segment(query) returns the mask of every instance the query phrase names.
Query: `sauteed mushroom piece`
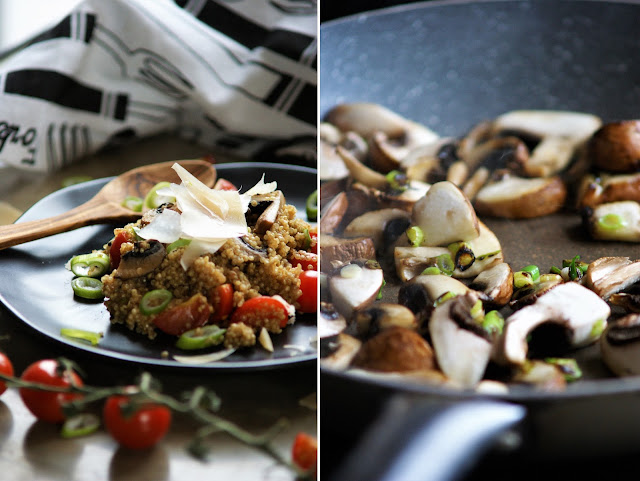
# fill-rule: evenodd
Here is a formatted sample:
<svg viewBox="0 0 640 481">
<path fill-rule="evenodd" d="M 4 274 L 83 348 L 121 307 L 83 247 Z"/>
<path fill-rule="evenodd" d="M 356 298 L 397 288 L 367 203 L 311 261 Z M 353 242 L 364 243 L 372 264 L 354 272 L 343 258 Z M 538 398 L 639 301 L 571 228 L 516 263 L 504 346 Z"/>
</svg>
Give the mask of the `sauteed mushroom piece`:
<svg viewBox="0 0 640 481">
<path fill-rule="evenodd" d="M 155 240 L 135 242 L 132 250 L 122 255 L 120 263 L 114 274 L 117 278 L 127 279 L 144 276 L 157 268 L 162 262 L 166 255 L 166 250 L 163 244 Z"/>
<path fill-rule="evenodd" d="M 321 271 L 328 272 L 341 265 L 347 263 L 353 259 L 375 259 L 375 247 L 371 238 L 366 237 L 352 238 L 348 239 L 327 235 L 321 233 L 319 238 Z"/>
<path fill-rule="evenodd" d="M 509 302 L 513 293 L 513 273 L 509 264 L 502 262 L 480 273 L 468 287 L 481 293 L 481 298 L 484 302 L 496 307 L 506 306 Z"/>
<path fill-rule="evenodd" d="M 557 174 L 568 166 L 577 149 L 583 145 L 602 124 L 601 119 L 594 115 L 577 112 L 542 110 L 517 110 L 502 114 L 493 121 L 493 130 L 496 135 L 516 135 L 532 143 L 529 159 L 523 166 L 523 170 L 526 175 L 532 177 L 549 177 Z"/>
<path fill-rule="evenodd" d="M 341 192 L 334 197 L 321 209 L 320 224 L 320 232 L 328 234 L 334 233 L 340 226 L 348 209 L 349 205 L 347 194 L 345 192 Z"/>
<path fill-rule="evenodd" d="M 263 234 L 269 230 L 273 225 L 277 217 L 280 210 L 285 203 L 285 198 L 282 192 L 278 190 L 268 194 L 254 195 L 251 200 L 248 211 L 246 215 L 250 218 L 256 215 L 259 215 L 255 221 L 254 231 L 259 234 Z"/>
<path fill-rule="evenodd" d="M 618 376 L 631 376 L 640 374 L 640 314 L 634 313 L 625 316 L 611 323 L 602 335 L 600 346 L 603 360 L 610 370 Z"/>
<path fill-rule="evenodd" d="M 336 152 L 336 146 L 324 140 L 320 140 L 320 145 L 318 162 L 319 170 L 319 177 L 321 181 L 327 181 L 345 178 L 349 175 L 349 171 L 344 163 L 341 156 Z"/>
<path fill-rule="evenodd" d="M 633 201 L 640 202 L 640 173 L 633 174 L 605 175 L 597 177 L 593 175 L 588 175 L 583 178 L 578 194 L 578 207 L 594 207 L 600 204 L 619 201 Z"/>
<path fill-rule="evenodd" d="M 640 120 L 627 120 L 605 124 L 594 134 L 587 145 L 587 155 L 593 166 L 600 169 L 612 172 L 634 172 L 640 169 Z"/>
<path fill-rule="evenodd" d="M 429 331 L 432 343 L 440 369 L 452 380 L 467 388 L 474 387 L 483 377 L 490 358 L 492 347 L 491 337 L 472 314 L 472 310 L 479 300 L 475 293 L 469 292 L 453 298 L 440 304 L 434 309 L 429 322 Z"/>
<path fill-rule="evenodd" d="M 592 290 L 603 299 L 607 300 L 612 294 L 623 291 L 640 280 L 640 261 L 632 261 L 627 257 L 604 257 L 596 260 L 589 264 L 584 281 L 585 285 Z"/>
<path fill-rule="evenodd" d="M 384 175 L 370 168 L 359 160 L 350 152 L 342 146 L 337 146 L 336 151 L 342 159 L 350 174 L 354 181 L 378 189 L 385 189 L 388 185 L 388 181 Z"/>
<path fill-rule="evenodd" d="M 567 384 L 566 377 L 559 367 L 556 365 L 539 360 L 528 360 L 522 365 L 518 367 L 512 378 L 513 382 L 531 385 L 540 390 L 547 392 L 565 391 Z"/>
<path fill-rule="evenodd" d="M 321 357 L 321 363 L 325 366 L 338 370 L 344 370 L 349 367 L 353 359 L 360 349 L 362 342 L 354 337 L 343 332 L 331 338 L 321 342 L 321 352 L 325 348 L 327 355 Z"/>
<path fill-rule="evenodd" d="M 480 233 L 479 223 L 475 212 L 470 202 L 460 189 L 454 184 L 448 181 L 442 181 L 432 185 L 424 197 L 415 203 L 412 213 L 412 222 L 421 229 L 425 236 L 424 244 L 430 246 L 440 246 L 459 241 L 466 241 L 477 238 Z"/>
<path fill-rule="evenodd" d="M 478 213 L 482 215 L 518 219 L 538 217 L 554 213 L 563 207 L 567 194 L 566 186 L 560 177 L 538 178 L 526 178 L 510 175 L 504 175 L 500 179 L 488 182 L 477 192 L 474 204 Z"/>
<path fill-rule="evenodd" d="M 387 230 L 387 225 L 391 222 L 404 225 L 408 227 L 410 215 L 407 211 L 400 209 L 390 208 L 371 211 L 365 213 L 352 220 L 345 228 L 343 232 L 343 236 L 348 238 L 357 237 L 368 237 L 372 239 L 376 250 L 382 249 L 383 245 L 388 244 L 390 239 L 384 237 Z"/>
<path fill-rule="evenodd" d="M 540 281 L 529 287 L 523 287 L 517 290 L 513 293 L 510 306 L 513 310 L 517 310 L 525 306 L 533 303 L 541 296 L 559 284 L 566 282 L 560 274 L 549 274 L 545 275 L 545 279 Z"/>
<path fill-rule="evenodd" d="M 447 167 L 440 157 L 441 150 L 455 141 L 451 138 L 441 138 L 430 143 L 421 145 L 409 151 L 405 157 L 400 162 L 399 168 L 406 173 L 408 179 L 432 183 L 443 180 Z"/>
<path fill-rule="evenodd" d="M 349 319 L 355 309 L 361 308 L 370 304 L 374 301 L 382 287 L 384 279 L 382 270 L 377 262 L 369 260 L 370 261 L 354 261 L 341 267 L 334 274 L 329 277 L 329 287 L 332 301 L 335 307 L 345 318 Z"/>
<path fill-rule="evenodd" d="M 591 209 L 587 209 L 582 220 L 590 234 L 594 239 L 603 240 L 610 240 L 630 242 L 640 242 L 640 203 L 630 200 L 601 204 Z"/>
<path fill-rule="evenodd" d="M 424 338 L 413 330 L 396 326 L 382 331 L 373 337 L 364 342 L 352 362 L 352 366 L 368 370 L 386 372 L 403 372 L 435 369 L 435 359 L 433 350 Z"/>
<path fill-rule="evenodd" d="M 591 290 L 575 282 L 568 282 L 556 286 L 540 297 L 532 304 L 524 307 L 507 318 L 502 338 L 495 352 L 495 359 L 503 363 L 521 365 L 526 361 L 528 351 L 527 336 L 539 326 L 545 323 L 552 323 L 563 327 L 567 338 L 566 340 L 571 347 L 579 347 L 590 344 L 599 338 L 606 325 L 610 312 L 610 306 Z"/>
<path fill-rule="evenodd" d="M 611 295 L 608 300 L 610 304 L 621 307 L 626 311 L 632 313 L 640 313 L 640 294 L 624 293 L 617 293 Z"/>
<path fill-rule="evenodd" d="M 356 334 L 362 338 L 368 338 L 373 336 L 384 330 L 394 327 L 400 327 L 416 331 L 418 329 L 418 325 L 415 314 L 408 308 L 400 304 L 388 303 L 375 303 L 363 308 L 354 310 L 351 318 L 351 322 L 355 327 Z"/>
<path fill-rule="evenodd" d="M 478 145 L 469 151 L 463 158 L 464 162 L 472 169 L 483 166 L 491 170 L 494 170 L 507 168 L 517 172 L 524 171 L 524 167 L 529 160 L 529 151 L 523 141 L 516 137 L 511 136 L 507 137 L 494 137 Z"/>
<path fill-rule="evenodd" d="M 318 337 L 321 339 L 337 335 L 347 327 L 346 319 L 337 311 L 331 303 L 321 302 L 320 305 L 320 312 L 318 318 Z"/>
</svg>

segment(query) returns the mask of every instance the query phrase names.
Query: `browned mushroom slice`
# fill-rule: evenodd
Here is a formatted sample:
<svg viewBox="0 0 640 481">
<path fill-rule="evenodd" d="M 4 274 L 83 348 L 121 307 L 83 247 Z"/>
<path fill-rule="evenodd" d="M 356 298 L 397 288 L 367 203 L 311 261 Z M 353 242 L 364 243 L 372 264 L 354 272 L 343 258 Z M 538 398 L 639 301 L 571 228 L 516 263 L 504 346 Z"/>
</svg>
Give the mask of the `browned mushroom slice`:
<svg viewBox="0 0 640 481">
<path fill-rule="evenodd" d="M 354 261 L 341 267 L 329 277 L 328 281 L 331 300 L 338 312 L 348 319 L 351 317 L 353 311 L 364 307 L 370 304 L 375 300 L 381 289 L 384 281 L 383 272 L 377 262 L 373 261 Z"/>
<path fill-rule="evenodd" d="M 386 372 L 400 372 L 424 370 L 435 370 L 435 359 L 433 350 L 426 340 L 413 330 L 397 326 L 385 330 L 366 341 L 353 359 L 351 366 L 368 370 Z"/>
<path fill-rule="evenodd" d="M 500 307 L 508 304 L 513 293 L 513 273 L 509 264 L 502 262 L 480 273 L 473 281 L 469 287 L 474 290 L 481 292 L 481 298 L 484 303 L 491 305 L 495 307 Z"/>
<path fill-rule="evenodd" d="M 477 212 L 482 215 L 517 219 L 539 217 L 553 213 L 561 209 L 565 202 L 567 194 L 567 188 L 560 177 L 541 178 L 525 178 L 509 175 L 505 175 L 502 179 L 488 183 L 478 191 L 474 203 Z"/>
<path fill-rule="evenodd" d="M 613 294 L 623 291 L 634 284 L 640 281 L 640 261 L 636 261 L 632 262 L 628 257 L 604 257 L 596 260 L 589 264 L 584 280 L 585 285 L 606 301 Z"/>
<path fill-rule="evenodd" d="M 331 234 L 337 231 L 343 220 L 349 206 L 348 198 L 346 192 L 340 192 L 329 201 L 325 205 L 321 210 L 320 217 L 320 232 Z"/>
<path fill-rule="evenodd" d="M 337 146 L 336 151 L 343 161 L 354 181 L 362 184 L 366 186 L 378 189 L 386 189 L 389 185 L 385 175 L 370 168 L 359 160 L 350 152 L 342 146 Z"/>
<path fill-rule="evenodd" d="M 445 146 L 454 145 L 455 140 L 451 138 L 441 138 L 431 143 L 422 145 L 413 149 L 401 160 L 399 168 L 406 173 L 408 179 L 413 180 L 431 183 L 443 180 L 445 175 L 446 167 L 440 157 L 440 154 Z"/>
<path fill-rule="evenodd" d="M 640 120 L 627 120 L 603 125 L 598 131 L 594 133 L 587 146 L 587 155 L 593 166 L 599 169 L 611 172 L 636 172 L 640 167 Z"/>
<path fill-rule="evenodd" d="M 495 137 L 478 145 L 462 158 L 469 168 L 474 169 L 483 166 L 493 170 L 507 168 L 517 172 L 522 172 L 529 161 L 529 152 L 523 141 L 515 137 Z"/>
<path fill-rule="evenodd" d="M 348 177 L 349 172 L 342 158 L 336 151 L 336 146 L 329 143 L 321 139 L 318 159 L 319 173 L 319 177 L 321 181 L 326 181 L 340 179 Z"/>
<path fill-rule="evenodd" d="M 144 276 L 157 268 L 162 262 L 166 255 L 166 250 L 163 244 L 154 240 L 146 241 L 136 242 L 133 249 L 127 253 L 123 254 L 119 265 L 113 276 L 123 279 L 127 279 Z"/>
<path fill-rule="evenodd" d="M 523 287 L 514 292 L 510 305 L 513 310 L 517 310 L 525 306 L 533 303 L 541 296 L 551 289 L 565 281 L 561 275 L 553 274 L 544 275 L 544 278 L 530 287 Z"/>
<path fill-rule="evenodd" d="M 480 233 L 478 220 L 472 205 L 462 191 L 455 185 L 447 180 L 433 184 L 424 197 L 415 203 L 412 213 L 412 222 L 421 229 L 425 236 L 424 245 L 435 246 L 447 245 L 453 242 L 475 239 Z"/>
<path fill-rule="evenodd" d="M 618 306 L 622 308 L 626 311 L 632 313 L 640 313 L 640 294 L 630 293 L 624 293 L 622 292 L 613 294 L 609 297 L 608 302 L 613 305 Z"/>
<path fill-rule="evenodd" d="M 400 304 L 379 302 L 354 311 L 351 318 L 350 323 L 354 325 L 355 333 L 361 338 L 368 338 L 373 336 L 384 330 L 394 327 L 400 327 L 416 331 L 418 330 L 418 325 L 415 314 L 408 308 Z"/>
<path fill-rule="evenodd" d="M 322 339 L 336 335 L 343 331 L 347 326 L 346 320 L 335 308 L 331 303 L 321 302 L 320 305 L 320 309 L 318 317 L 318 337 Z"/>
<path fill-rule="evenodd" d="M 347 239 L 328 235 L 321 232 L 319 239 L 321 272 L 330 272 L 336 267 L 349 262 L 353 259 L 375 259 L 375 247 L 371 238 L 366 237 Z"/>
<path fill-rule="evenodd" d="M 248 218 L 247 223 L 252 224 L 250 218 L 256 216 L 254 230 L 258 234 L 263 234 L 269 230 L 273 225 L 281 209 L 285 204 L 285 198 L 282 192 L 278 190 L 268 194 L 254 195 L 251 200 L 248 211 L 246 215 Z"/>
<path fill-rule="evenodd" d="M 586 227 L 594 239 L 633 242 L 640 242 L 640 203 L 633 201 L 619 201 L 599 205 L 586 211 L 583 219 Z"/>
<path fill-rule="evenodd" d="M 634 174 L 623 174 L 610 176 L 606 175 L 597 178 L 592 175 L 587 176 L 583 179 L 578 197 L 578 207 L 593 207 L 600 204 L 619 201 L 632 200 L 640 203 L 640 173 Z"/>
<path fill-rule="evenodd" d="M 424 246 L 412 247 L 398 246 L 394 248 L 394 260 L 397 274 L 400 279 L 405 282 L 410 280 L 419 275 L 427 268 L 436 266 L 438 257 L 442 255 L 451 255 L 446 247 L 432 247 Z"/>
<path fill-rule="evenodd" d="M 385 236 L 389 223 L 392 222 L 405 226 L 402 232 L 408 227 L 410 220 L 410 215 L 406 210 L 390 208 L 392 209 L 383 209 L 367 212 L 353 219 L 345 228 L 343 232 L 343 236 L 348 238 L 359 237 L 368 237 L 372 239 L 376 250 L 382 249 L 383 244 L 390 244 L 393 240 Z"/>
<path fill-rule="evenodd" d="M 531 360 L 518 367 L 512 377 L 512 381 L 516 383 L 528 384 L 538 390 L 549 392 L 565 391 L 567 385 L 566 376 L 557 365 L 538 360 Z"/>
<path fill-rule="evenodd" d="M 321 357 L 320 362 L 323 366 L 338 370 L 344 370 L 349 367 L 353 359 L 360 349 L 362 342 L 356 338 L 345 333 L 341 333 L 326 342 L 330 344 L 326 349 L 327 355 Z M 321 351 L 323 346 L 321 342 Z"/>
<path fill-rule="evenodd" d="M 600 346 L 603 360 L 609 369 L 618 376 L 634 376 L 640 374 L 640 314 L 634 313 L 625 316 L 610 324 L 602 335 Z"/>
</svg>

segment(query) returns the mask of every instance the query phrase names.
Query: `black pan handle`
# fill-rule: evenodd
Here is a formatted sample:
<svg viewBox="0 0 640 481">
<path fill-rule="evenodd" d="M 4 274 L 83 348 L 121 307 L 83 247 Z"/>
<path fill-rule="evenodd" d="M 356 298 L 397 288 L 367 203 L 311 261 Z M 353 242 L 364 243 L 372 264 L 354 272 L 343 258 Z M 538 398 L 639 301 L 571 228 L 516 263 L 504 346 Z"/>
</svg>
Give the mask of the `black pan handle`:
<svg viewBox="0 0 640 481">
<path fill-rule="evenodd" d="M 516 427 L 525 418 L 526 410 L 522 405 L 485 399 L 454 401 L 442 398 L 412 397 L 400 394 L 392 397 L 378 418 L 367 431 L 359 444 L 335 472 L 330 481 L 449 481 L 458 480 L 472 468 L 501 435 Z"/>
</svg>

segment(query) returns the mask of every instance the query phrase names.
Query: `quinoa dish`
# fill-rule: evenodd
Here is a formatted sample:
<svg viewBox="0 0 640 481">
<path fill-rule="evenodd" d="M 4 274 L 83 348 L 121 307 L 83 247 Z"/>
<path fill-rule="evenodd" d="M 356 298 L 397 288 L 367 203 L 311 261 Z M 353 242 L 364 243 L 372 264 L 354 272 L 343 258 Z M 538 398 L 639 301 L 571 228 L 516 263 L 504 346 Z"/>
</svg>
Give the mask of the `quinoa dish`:
<svg viewBox="0 0 640 481">
<path fill-rule="evenodd" d="M 113 238 L 100 251 L 75 257 L 70 262 L 70 268 L 81 282 L 80 291 L 74 287 L 75 294 L 86 298 L 81 289 L 99 288 L 112 324 L 120 324 L 150 339 L 168 335 L 177 338 L 176 347 L 189 350 L 221 345 L 230 350 L 259 344 L 268 350 L 273 349 L 270 335 L 280 333 L 295 321 L 296 313 L 315 312 L 317 278 L 316 231 L 309 223 L 298 217 L 296 208 L 288 204 L 275 182 L 265 183 L 263 179 L 242 195 L 230 182 L 220 179 L 211 190 L 177 164 L 173 167 L 182 179 L 181 185 L 165 183 L 156 186 L 151 205 L 158 205 L 146 211 L 138 221 L 115 229 Z M 101 265 L 108 269 L 98 276 L 89 273 L 92 267 Z"/>
</svg>

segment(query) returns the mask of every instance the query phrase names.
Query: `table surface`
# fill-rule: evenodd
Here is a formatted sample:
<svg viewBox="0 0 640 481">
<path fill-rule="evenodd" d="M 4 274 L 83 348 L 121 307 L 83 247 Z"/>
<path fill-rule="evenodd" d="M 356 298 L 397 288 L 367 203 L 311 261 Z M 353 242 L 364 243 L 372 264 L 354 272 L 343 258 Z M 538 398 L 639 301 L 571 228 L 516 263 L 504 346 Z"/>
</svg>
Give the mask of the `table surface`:
<svg viewBox="0 0 640 481">
<path fill-rule="evenodd" d="M 207 440 L 212 452 L 208 460 L 202 462 L 190 456 L 185 449 L 197 426 L 191 418 L 176 415 L 168 436 L 151 450 L 135 451 L 120 448 L 103 429 L 86 437 L 65 440 L 59 436 L 59 427 L 38 421 L 23 405 L 16 389 L 9 389 L 0 399 L 0 479 L 40 481 L 150 480 L 161 481 L 192 479 L 217 479 L 285 481 L 295 479 L 295 473 L 260 450 L 246 445 L 223 433 L 212 434 Z M 169 368 L 144 368 L 163 385 L 163 391 L 174 396 L 202 385 L 215 391 L 222 401 L 220 415 L 253 433 L 261 433 L 284 417 L 289 423 L 273 442 L 274 447 L 284 458 L 289 459 L 291 444 L 297 432 L 316 433 L 317 411 L 303 401 L 314 400 L 317 386 L 317 369 L 314 362 L 303 366 L 246 373 L 212 373 Z M 29 173 L 10 168 L 0 167 L 0 200 L 23 212 L 44 196 L 60 188 L 63 179 L 77 175 L 88 175 L 94 178 L 116 175 L 131 168 L 150 163 L 199 157 L 211 153 L 199 147 L 173 138 L 157 137 L 115 150 L 101 153 L 49 175 Z M 95 385 L 124 385 L 134 382 L 143 370 L 137 365 L 78 351 L 47 338 L 23 323 L 0 304 L 0 349 L 8 354 L 19 374 L 34 360 L 64 356 L 78 362 L 86 372 L 85 383 Z M 218 156 L 217 161 L 235 160 Z"/>
</svg>

